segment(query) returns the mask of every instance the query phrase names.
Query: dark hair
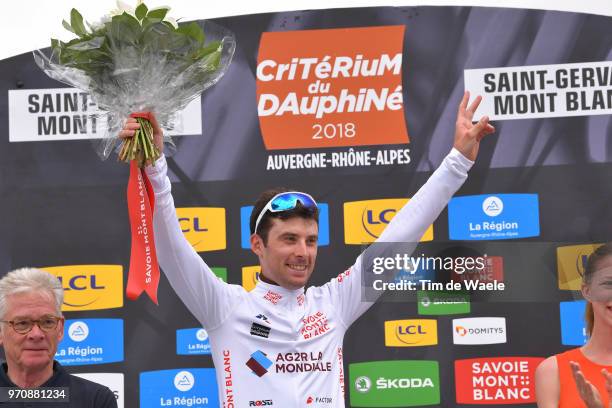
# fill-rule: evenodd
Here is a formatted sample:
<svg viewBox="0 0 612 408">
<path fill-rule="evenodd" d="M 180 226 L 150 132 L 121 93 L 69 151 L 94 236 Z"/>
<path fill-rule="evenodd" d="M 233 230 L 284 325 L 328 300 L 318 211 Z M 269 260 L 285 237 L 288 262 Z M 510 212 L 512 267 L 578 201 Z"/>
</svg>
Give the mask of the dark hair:
<svg viewBox="0 0 612 408">
<path fill-rule="evenodd" d="M 582 280 L 585 285 L 589 285 L 597 270 L 597 267 L 600 261 L 609 256 L 612 256 L 612 241 L 598 247 L 588 258 Z M 588 335 L 590 336 L 593 330 L 594 324 L 594 315 L 592 303 L 588 301 L 585 313 L 586 329 Z"/>
<path fill-rule="evenodd" d="M 318 208 L 313 209 L 304 207 L 299 201 L 295 209 L 274 213 L 268 211 L 267 213 L 263 215 L 258 227 L 258 234 L 262 239 L 265 245 L 267 244 L 268 234 L 272 224 L 271 219 L 276 218 L 284 220 L 296 217 L 300 217 L 306 219 L 313 219 L 318 223 Z M 290 189 L 282 187 L 272 188 L 261 193 L 254 205 L 250 218 L 250 230 L 251 234 L 255 233 L 255 224 L 260 213 L 269 201 L 275 196 L 283 192 L 298 191 L 294 189 Z"/>
</svg>

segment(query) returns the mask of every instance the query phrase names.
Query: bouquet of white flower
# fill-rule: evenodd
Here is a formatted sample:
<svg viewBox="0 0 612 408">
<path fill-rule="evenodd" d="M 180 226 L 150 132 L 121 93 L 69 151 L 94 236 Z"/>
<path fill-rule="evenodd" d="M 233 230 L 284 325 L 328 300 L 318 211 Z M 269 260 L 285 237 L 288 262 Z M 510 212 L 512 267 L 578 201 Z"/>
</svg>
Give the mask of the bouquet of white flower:
<svg viewBox="0 0 612 408">
<path fill-rule="evenodd" d="M 118 134 L 128 116 L 136 117 L 141 126 L 134 137 L 125 140 L 119 150 L 119 159 L 130 163 L 130 180 L 128 184 L 128 204 L 132 235 L 132 248 L 127 293 L 129 298 L 135 299 L 145 290 L 157 304 L 157 288 L 159 277 L 152 227 L 154 196 L 146 174 L 142 169 L 148 163 L 153 163 L 161 155 L 153 142 L 153 128 L 147 112 L 154 113 L 161 127 L 171 131 L 177 124 L 177 115 L 188 103 L 221 78 L 230 64 L 235 48 L 234 37 L 230 32 L 207 21 L 203 30 L 197 22 L 178 24 L 167 16 L 169 7 L 150 9 L 140 1 L 133 10 L 118 0 L 119 9 L 96 24 L 88 24 L 76 9 L 72 9 L 70 22 L 63 21 L 63 26 L 77 37 L 68 42 L 51 39 L 51 53 L 41 50 L 34 51 L 35 61 L 44 72 L 52 78 L 88 92 L 96 103 L 107 125 L 107 134 L 97 151 L 105 159 L 119 141 Z"/>
<path fill-rule="evenodd" d="M 63 21 L 64 28 L 78 36 L 67 43 L 52 38 L 50 56 L 40 49 L 34 52 L 35 61 L 50 77 L 88 92 L 104 114 L 108 132 L 97 152 L 106 159 L 118 141 L 117 135 L 127 117 L 133 112 L 153 111 L 163 129 L 170 130 L 177 126 L 176 116 L 187 104 L 222 77 L 230 63 L 235 49 L 235 43 L 232 33 L 207 21 L 205 25 L 207 33 L 216 39 L 207 42 L 204 31 L 197 22 L 176 25 L 176 21 L 166 16 L 170 8 L 164 7 L 150 10 L 141 1 L 134 10 L 119 1 L 115 15 L 106 16 L 97 24 L 88 24 L 76 9 L 72 9 L 70 23 Z M 144 137 L 135 137 L 126 141 L 120 150 L 119 158 L 127 162 L 137 159 L 140 167 L 155 160 L 159 154 L 151 139 L 150 126 L 145 123 L 141 128 Z"/>
</svg>

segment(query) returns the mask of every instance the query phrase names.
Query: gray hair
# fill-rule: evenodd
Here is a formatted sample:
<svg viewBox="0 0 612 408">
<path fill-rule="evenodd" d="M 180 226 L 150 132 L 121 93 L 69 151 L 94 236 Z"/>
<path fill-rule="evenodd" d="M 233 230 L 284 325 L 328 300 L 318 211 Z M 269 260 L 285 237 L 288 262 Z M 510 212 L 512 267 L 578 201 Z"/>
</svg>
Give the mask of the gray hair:
<svg viewBox="0 0 612 408">
<path fill-rule="evenodd" d="M 24 293 L 41 292 L 48 294 L 54 301 L 57 315 L 61 317 L 61 307 L 64 295 L 62 284 L 56 276 L 42 270 L 34 268 L 21 268 L 10 272 L 0 279 L 0 318 L 4 318 L 7 310 L 7 297 L 12 295 Z"/>
</svg>

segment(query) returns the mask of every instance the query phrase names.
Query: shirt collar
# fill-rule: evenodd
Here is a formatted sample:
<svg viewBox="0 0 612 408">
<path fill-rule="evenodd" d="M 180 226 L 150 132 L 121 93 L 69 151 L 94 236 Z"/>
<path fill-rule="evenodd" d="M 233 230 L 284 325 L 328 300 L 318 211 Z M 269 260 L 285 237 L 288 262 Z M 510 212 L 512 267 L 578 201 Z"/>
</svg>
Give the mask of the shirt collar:
<svg viewBox="0 0 612 408">
<path fill-rule="evenodd" d="M 53 363 L 53 373 L 51 377 L 44 383 L 39 386 L 44 387 L 52 386 L 63 373 L 65 372 L 63 368 L 60 363 L 54 360 Z M 8 365 L 5 361 L 1 366 L 0 375 L 0 381 L 10 385 L 9 386 L 17 387 L 11 380 L 8 375 Z"/>
<path fill-rule="evenodd" d="M 284 288 L 278 285 L 270 284 L 262 281 L 259 279 L 253 291 L 255 296 L 262 298 L 264 301 L 276 306 L 295 307 L 300 307 L 305 303 L 304 287 L 293 290 Z"/>
</svg>

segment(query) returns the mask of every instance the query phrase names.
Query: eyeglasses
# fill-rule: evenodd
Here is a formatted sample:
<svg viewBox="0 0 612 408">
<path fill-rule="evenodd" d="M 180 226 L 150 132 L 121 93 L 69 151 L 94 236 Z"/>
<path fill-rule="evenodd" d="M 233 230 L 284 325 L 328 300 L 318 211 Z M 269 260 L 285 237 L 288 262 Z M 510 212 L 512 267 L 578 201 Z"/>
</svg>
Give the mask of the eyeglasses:
<svg viewBox="0 0 612 408">
<path fill-rule="evenodd" d="M 254 232 L 257 233 L 259 224 L 266 212 L 269 211 L 274 213 L 296 209 L 298 201 L 306 208 L 313 210 L 317 208 L 316 201 L 309 194 L 293 191 L 295 192 L 286 192 L 275 195 L 264 207 L 259 214 L 255 224 Z"/>
<path fill-rule="evenodd" d="M 60 321 L 61 321 L 65 318 L 49 315 L 41 317 L 40 319 L 33 319 L 21 318 L 14 320 L 7 321 L 1 320 L 2 323 L 8 323 L 12 327 L 14 331 L 20 334 L 26 334 L 31 331 L 35 324 L 43 331 L 47 332 L 55 329 Z"/>
</svg>

